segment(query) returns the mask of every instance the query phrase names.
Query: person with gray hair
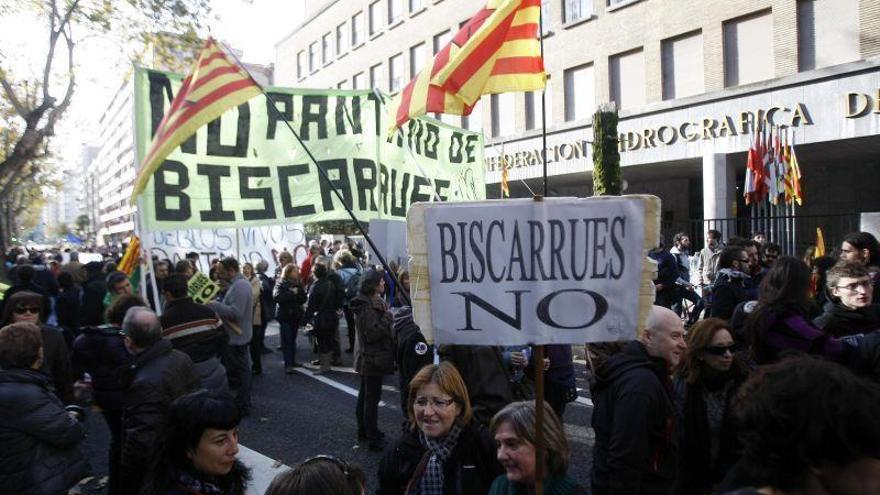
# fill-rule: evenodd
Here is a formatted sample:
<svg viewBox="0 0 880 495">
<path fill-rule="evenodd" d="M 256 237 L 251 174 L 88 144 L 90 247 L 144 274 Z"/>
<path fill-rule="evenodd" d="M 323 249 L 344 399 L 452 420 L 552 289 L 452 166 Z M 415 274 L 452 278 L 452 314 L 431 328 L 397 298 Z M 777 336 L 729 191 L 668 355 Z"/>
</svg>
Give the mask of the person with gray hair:
<svg viewBox="0 0 880 495">
<path fill-rule="evenodd" d="M 182 352 L 175 350 L 169 340 L 162 338 L 162 329 L 160 321 L 156 314 L 148 308 L 136 306 L 127 311 L 122 323 L 125 345 L 134 356 L 132 364 L 125 368 L 121 380 L 125 389 L 122 428 L 122 440 L 119 469 L 119 486 L 123 493 L 136 493 L 142 482 L 144 469 L 152 459 L 158 440 L 162 438 L 165 431 L 168 412 L 171 403 L 178 397 L 199 389 L 200 379 L 189 356 Z"/>
</svg>

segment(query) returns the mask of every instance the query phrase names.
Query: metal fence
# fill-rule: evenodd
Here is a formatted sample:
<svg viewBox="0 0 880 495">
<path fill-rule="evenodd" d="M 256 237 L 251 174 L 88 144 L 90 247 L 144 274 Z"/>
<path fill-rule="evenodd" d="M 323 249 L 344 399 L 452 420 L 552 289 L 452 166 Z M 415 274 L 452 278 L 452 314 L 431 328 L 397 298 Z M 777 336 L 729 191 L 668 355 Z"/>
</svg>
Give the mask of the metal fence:
<svg viewBox="0 0 880 495">
<path fill-rule="evenodd" d="M 860 213 L 846 214 L 799 215 L 783 210 L 784 206 L 778 206 L 776 210 L 768 208 L 763 211 L 753 211 L 750 217 L 715 219 L 692 219 L 690 228 L 692 243 L 696 251 L 705 245 L 704 238 L 706 230 L 713 229 L 720 231 L 726 241 L 730 236 L 750 237 L 757 232 L 763 232 L 769 241 L 780 245 L 784 254 L 801 258 L 807 248 L 816 244 L 817 227 L 822 229 L 826 250 L 829 254 L 840 245 L 844 236 L 851 232 L 858 231 L 860 227 Z"/>
</svg>

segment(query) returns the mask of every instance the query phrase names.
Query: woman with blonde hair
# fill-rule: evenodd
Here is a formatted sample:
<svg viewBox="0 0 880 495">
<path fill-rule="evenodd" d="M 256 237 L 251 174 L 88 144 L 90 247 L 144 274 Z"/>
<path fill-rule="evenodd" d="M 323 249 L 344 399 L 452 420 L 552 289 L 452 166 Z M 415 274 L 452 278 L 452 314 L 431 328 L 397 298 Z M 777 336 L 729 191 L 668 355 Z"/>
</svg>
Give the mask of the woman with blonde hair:
<svg viewBox="0 0 880 495">
<path fill-rule="evenodd" d="M 521 401 L 508 404 L 491 419 L 490 428 L 494 434 L 497 451 L 497 458 L 507 472 L 495 479 L 488 493 L 494 495 L 532 494 L 535 490 L 537 466 L 536 451 L 537 440 L 536 421 L 536 401 Z M 561 422 L 548 403 L 543 402 L 544 412 L 543 440 L 546 445 L 542 484 L 544 495 L 563 495 L 586 494 L 586 490 L 567 474 L 570 457 L 570 451 Z"/>
<path fill-rule="evenodd" d="M 450 362 L 443 362 L 438 365 L 428 365 L 421 369 L 410 382 L 408 404 L 409 427 L 392 448 L 388 449 L 380 464 L 377 494 L 409 494 L 429 495 L 475 493 L 486 493 L 492 481 L 501 470 L 494 458 L 494 448 L 487 432 L 476 425 L 471 418 L 473 414 L 466 387 L 457 369 Z"/>
</svg>

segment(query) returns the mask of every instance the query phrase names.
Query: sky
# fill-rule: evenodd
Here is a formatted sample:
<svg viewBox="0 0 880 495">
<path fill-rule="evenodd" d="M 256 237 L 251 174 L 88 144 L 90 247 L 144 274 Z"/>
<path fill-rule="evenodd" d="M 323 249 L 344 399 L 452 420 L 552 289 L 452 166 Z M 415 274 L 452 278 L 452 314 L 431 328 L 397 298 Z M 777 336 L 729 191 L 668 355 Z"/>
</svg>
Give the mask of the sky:
<svg viewBox="0 0 880 495">
<path fill-rule="evenodd" d="M 102 36 L 78 39 L 74 57 L 76 64 L 77 85 L 73 102 L 58 127 L 53 143 L 57 163 L 61 169 L 78 168 L 83 144 L 93 141 L 97 134 L 98 119 L 121 84 L 130 66 L 123 46 L 111 37 Z M 213 36 L 242 51 L 242 61 L 265 64 L 273 63 L 275 59 L 274 45 L 293 30 L 302 20 L 305 0 L 212 0 L 213 17 L 207 23 Z M 34 36 L 35 31 L 41 33 L 48 31 L 41 20 L 27 14 L 0 18 L 0 63 L 2 67 L 14 66 L 16 71 L 39 74 L 45 60 L 46 36 Z M 56 62 L 60 68 L 66 65 L 66 57 Z M 56 89 L 56 93 L 63 94 L 63 89 Z"/>
</svg>

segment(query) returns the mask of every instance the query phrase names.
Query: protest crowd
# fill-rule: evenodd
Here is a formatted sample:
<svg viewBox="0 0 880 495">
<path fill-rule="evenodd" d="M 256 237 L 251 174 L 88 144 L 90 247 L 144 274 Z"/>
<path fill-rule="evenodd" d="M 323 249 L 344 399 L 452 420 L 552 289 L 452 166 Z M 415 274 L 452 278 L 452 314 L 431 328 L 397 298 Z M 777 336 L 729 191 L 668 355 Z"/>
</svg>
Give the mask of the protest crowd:
<svg viewBox="0 0 880 495">
<path fill-rule="evenodd" d="M 0 494 L 60 494 L 90 474 L 89 464 L 79 451 L 86 414 L 101 414 L 110 431 L 108 494 L 245 494 L 251 471 L 237 459 L 239 424 L 252 411 L 251 379 L 261 373 L 267 324 L 277 319 L 285 374 L 313 358 L 320 365 L 315 374 L 330 373 L 344 351 L 352 354 L 360 382 L 356 409 L 358 442 L 382 459 L 377 473 L 368 473 L 340 458 L 319 454 L 276 476 L 266 494 L 365 494 L 368 476 L 374 477 L 377 494 L 533 494 L 539 470 L 545 494 L 790 494 L 867 495 L 880 493 L 880 306 L 872 300 L 880 281 L 880 245 L 869 232 L 848 234 L 832 256 L 792 258 L 758 232 L 750 238 L 722 238 L 720 231 L 708 230 L 705 247 L 696 251 L 684 232 L 649 252 L 657 264 L 654 305 L 636 340 L 586 345 L 584 349 L 593 407 L 591 428 L 596 432 L 591 466 L 573 465 L 561 415 L 577 394 L 572 345 L 547 345 L 544 363 L 536 363 L 533 348 L 455 345 L 432 348 L 413 319 L 406 267 L 368 265 L 360 245 L 311 241 L 306 258 L 298 265 L 288 251 L 279 252 L 274 274 L 264 260 L 254 266 L 226 256 L 200 268 L 198 253 L 176 262 L 155 259 L 144 278 L 146 300 L 132 289 L 139 282 L 117 270 L 118 258 L 81 264 L 73 252 L 64 264 L 59 253 L 10 251 L 5 262 L 11 286 L 3 295 L 0 350 Z M 377 421 L 384 377 L 397 374 L 401 393 L 401 431 L 380 432 Z M 203 305 L 190 296 L 188 281 L 203 269 L 222 289 Z M 543 408 L 544 463 L 537 467 L 536 408 Z M 544 369 L 545 402 L 535 405 L 535 368 Z M 297 338 L 313 341 L 314 356 L 297 355 Z M 581 486 L 570 474 L 589 470 L 590 486 Z M 340 333 L 341 319 L 347 323 L 348 337 Z"/>
</svg>

